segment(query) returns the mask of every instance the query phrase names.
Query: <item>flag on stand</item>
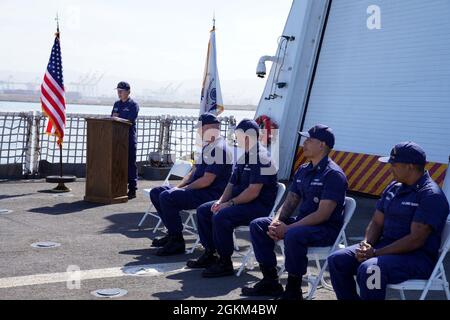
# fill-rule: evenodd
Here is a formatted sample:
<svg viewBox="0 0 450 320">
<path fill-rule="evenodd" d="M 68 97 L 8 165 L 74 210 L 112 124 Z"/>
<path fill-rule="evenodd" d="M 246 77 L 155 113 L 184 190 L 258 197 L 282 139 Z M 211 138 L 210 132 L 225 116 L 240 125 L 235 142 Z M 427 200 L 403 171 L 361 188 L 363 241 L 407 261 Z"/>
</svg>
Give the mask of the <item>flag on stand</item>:
<svg viewBox="0 0 450 320">
<path fill-rule="evenodd" d="M 58 27 L 50 57 L 45 74 L 43 82 L 41 86 L 41 98 L 40 98 L 43 111 L 48 118 L 48 120 L 45 132 L 51 135 L 56 136 L 58 145 L 61 146 L 63 141 L 66 115 L 65 114 L 66 109 L 65 104 L 65 94 L 63 81 L 63 77 L 59 31 Z"/>
<path fill-rule="evenodd" d="M 224 109 L 217 66 L 216 48 L 215 37 L 215 24 L 210 33 L 210 40 L 208 46 L 208 50 L 207 57 L 204 74 L 203 81 L 201 96 L 200 111 L 200 115 L 206 112 L 210 112 L 218 115 L 223 112 Z"/>
</svg>

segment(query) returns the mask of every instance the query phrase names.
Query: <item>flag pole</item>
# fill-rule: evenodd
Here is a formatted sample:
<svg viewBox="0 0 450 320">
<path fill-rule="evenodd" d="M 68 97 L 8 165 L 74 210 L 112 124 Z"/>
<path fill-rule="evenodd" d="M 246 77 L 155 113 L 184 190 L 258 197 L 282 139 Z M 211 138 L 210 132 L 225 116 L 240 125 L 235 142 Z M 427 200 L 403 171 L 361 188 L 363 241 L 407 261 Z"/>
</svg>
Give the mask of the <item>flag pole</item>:
<svg viewBox="0 0 450 320">
<path fill-rule="evenodd" d="M 50 191 L 60 193 L 63 192 L 69 192 L 72 190 L 66 186 L 65 183 L 73 182 L 77 180 L 75 176 L 63 176 L 63 168 L 62 141 L 58 141 L 61 139 L 58 135 L 58 140 L 57 144 L 59 145 L 60 155 L 60 161 L 59 166 L 60 172 L 59 176 L 47 176 L 46 178 L 46 182 L 51 183 L 58 183 L 57 187 L 56 187 Z M 59 42 L 60 38 L 59 20 L 58 11 L 56 14 L 56 18 L 55 18 L 57 26 L 57 30 L 55 35 Z"/>
<path fill-rule="evenodd" d="M 60 176 L 62 179 L 63 175 L 63 169 L 62 152 L 62 143 L 63 142 L 59 143 L 60 155 Z M 59 42 L 60 33 L 59 24 L 59 16 L 57 11 L 56 16 L 56 18 L 55 18 L 57 26 L 56 36 L 58 39 Z"/>
<path fill-rule="evenodd" d="M 59 28 L 59 20 L 58 11 L 56 14 L 56 18 L 55 18 L 57 25 L 57 32 L 56 36 L 58 37 L 59 40 L 59 31 L 60 33 Z"/>
</svg>

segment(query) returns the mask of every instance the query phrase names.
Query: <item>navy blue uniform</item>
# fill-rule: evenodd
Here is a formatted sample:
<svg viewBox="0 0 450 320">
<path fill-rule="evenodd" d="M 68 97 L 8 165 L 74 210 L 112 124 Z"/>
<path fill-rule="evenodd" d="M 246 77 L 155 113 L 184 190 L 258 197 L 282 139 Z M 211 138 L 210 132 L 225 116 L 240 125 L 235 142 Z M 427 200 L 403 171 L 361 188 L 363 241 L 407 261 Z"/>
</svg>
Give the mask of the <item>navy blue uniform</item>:
<svg viewBox="0 0 450 320">
<path fill-rule="evenodd" d="M 215 214 L 211 213 L 211 208 L 215 201 L 204 204 L 197 209 L 197 215 L 200 240 L 203 246 L 207 249 L 217 251 L 221 257 L 231 257 L 234 248 L 233 243 L 233 232 L 236 227 L 249 225 L 250 222 L 256 218 L 269 215 L 274 204 L 277 191 L 277 180 L 276 171 L 266 150 L 261 147 L 255 147 L 254 151 L 246 152 L 237 162 L 234 167 L 233 173 L 229 182 L 233 185 L 232 194 L 232 198 L 236 197 L 252 184 L 264 184 L 258 197 L 254 200 L 245 204 L 238 204 L 221 210 Z"/>
<path fill-rule="evenodd" d="M 288 230 L 284 237 L 286 270 L 291 274 L 300 277 L 306 273 L 308 261 L 307 256 L 308 247 L 315 246 L 329 246 L 334 243 L 343 223 L 343 212 L 346 192 L 348 185 L 346 177 L 341 168 L 326 156 L 315 167 L 311 163 L 301 166 L 295 175 L 289 191 L 298 195 L 301 199 L 298 216 L 282 220 L 288 225 L 298 221 L 318 210 L 320 200 L 332 200 L 337 203 L 336 207 L 328 220 L 320 225 L 312 226 L 299 226 Z M 267 234 L 268 228 L 273 219 L 269 218 L 261 218 L 253 221 L 250 225 L 251 238 L 256 258 L 258 262 L 268 268 L 276 267 L 277 262 L 274 250 L 275 242 Z"/>
<path fill-rule="evenodd" d="M 375 249 L 382 248 L 410 234 L 411 223 L 416 222 L 431 225 L 432 231 L 422 248 L 405 254 L 387 255 L 377 256 L 360 263 L 355 259 L 355 251 L 360 245 L 356 245 L 337 251 L 328 258 L 331 278 L 332 283 L 338 299 L 354 300 L 361 299 L 372 299 L 381 300 L 385 298 L 387 284 L 393 284 L 400 283 L 409 279 L 426 279 L 430 276 L 438 257 L 442 231 L 449 213 L 449 206 L 446 198 L 439 186 L 430 178 L 429 174 L 425 173 L 421 179 L 414 186 L 408 186 L 401 183 L 393 182 L 386 188 L 381 198 L 377 203 L 377 209 L 384 214 L 384 223 L 382 235 L 379 241 L 373 245 Z M 381 281 L 379 289 L 367 288 L 367 280 L 373 273 L 370 268 L 377 265 L 380 269 Z M 356 291 L 355 274 L 360 288 L 360 297 Z"/>
<path fill-rule="evenodd" d="M 124 119 L 129 120 L 132 124 L 129 129 L 129 137 L 128 160 L 128 190 L 133 191 L 137 190 L 137 168 L 136 159 L 137 143 L 136 124 L 136 120 L 138 116 L 139 110 L 139 105 L 133 100 L 130 97 L 125 103 L 120 100 L 115 102 L 113 108 L 112 113 L 119 113 L 118 117 Z"/>
<path fill-rule="evenodd" d="M 230 154 L 226 147 L 226 141 L 221 137 L 214 142 L 202 148 L 201 157 L 196 159 L 195 170 L 188 182 L 188 185 L 202 177 L 208 172 L 216 175 L 216 177 L 211 185 L 204 189 L 188 190 L 166 186 L 155 188 L 151 190 L 150 195 L 151 200 L 164 224 L 168 230 L 168 235 L 177 235 L 181 233 L 183 229 L 182 221 L 180 215 L 181 210 L 197 209 L 197 207 L 206 202 L 219 198 L 223 192 L 230 177 L 232 167 Z"/>
</svg>

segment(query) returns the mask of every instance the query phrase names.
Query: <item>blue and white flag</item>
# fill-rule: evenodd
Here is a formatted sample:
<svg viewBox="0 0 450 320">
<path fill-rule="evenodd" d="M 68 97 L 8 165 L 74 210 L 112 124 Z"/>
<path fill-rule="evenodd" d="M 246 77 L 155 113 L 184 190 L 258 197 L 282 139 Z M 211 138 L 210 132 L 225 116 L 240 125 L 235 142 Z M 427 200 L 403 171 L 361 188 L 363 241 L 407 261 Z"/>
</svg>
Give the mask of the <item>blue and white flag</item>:
<svg viewBox="0 0 450 320">
<path fill-rule="evenodd" d="M 200 115 L 206 112 L 210 112 L 218 115 L 223 112 L 224 109 L 219 78 L 217 66 L 216 46 L 215 37 L 215 26 L 214 26 L 210 33 L 210 40 L 208 46 L 208 50 L 207 57 L 204 74 L 201 96 L 200 111 Z"/>
</svg>

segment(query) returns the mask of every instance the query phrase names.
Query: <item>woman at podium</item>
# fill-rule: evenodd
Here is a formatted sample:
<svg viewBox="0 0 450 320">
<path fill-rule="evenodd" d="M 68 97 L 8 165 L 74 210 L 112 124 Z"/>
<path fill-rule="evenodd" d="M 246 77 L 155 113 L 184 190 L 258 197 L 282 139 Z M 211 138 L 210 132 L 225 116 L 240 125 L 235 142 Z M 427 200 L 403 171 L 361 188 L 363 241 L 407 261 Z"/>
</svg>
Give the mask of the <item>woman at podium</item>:
<svg viewBox="0 0 450 320">
<path fill-rule="evenodd" d="M 125 119 L 131 122 L 132 124 L 129 129 L 129 137 L 128 160 L 128 199 L 132 199 L 136 197 L 137 183 L 137 173 L 136 154 L 137 146 L 136 125 L 136 121 L 139 111 L 139 105 L 135 101 L 130 98 L 130 85 L 126 82 L 123 81 L 118 83 L 116 90 L 117 90 L 119 100 L 115 102 L 113 108 L 111 116 Z"/>
</svg>

